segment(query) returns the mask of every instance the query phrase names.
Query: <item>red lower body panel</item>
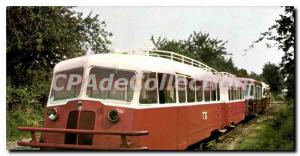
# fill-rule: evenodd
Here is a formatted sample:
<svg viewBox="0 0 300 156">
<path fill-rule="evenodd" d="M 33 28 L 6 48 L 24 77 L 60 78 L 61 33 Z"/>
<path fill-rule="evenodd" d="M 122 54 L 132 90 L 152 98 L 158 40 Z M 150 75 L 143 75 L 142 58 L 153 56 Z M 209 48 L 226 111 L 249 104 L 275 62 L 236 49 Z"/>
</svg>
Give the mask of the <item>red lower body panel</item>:
<svg viewBox="0 0 300 156">
<path fill-rule="evenodd" d="M 198 142 L 209 137 L 213 131 L 216 131 L 224 128 L 232 123 L 238 123 L 245 118 L 245 101 L 240 101 L 238 102 L 228 103 L 204 104 L 185 106 L 166 107 L 154 108 L 147 108 L 139 110 L 135 113 L 134 129 L 139 130 L 145 129 L 151 133 L 147 136 L 140 138 L 139 144 L 142 146 L 146 146 L 153 150 L 185 150 L 188 146 Z"/>
<path fill-rule="evenodd" d="M 226 127 L 234 123 L 238 123 L 245 118 L 245 102 L 243 101 L 228 103 L 200 104 L 176 106 L 163 105 L 167 107 L 160 107 L 146 106 L 143 108 L 136 109 L 103 105 L 102 103 L 91 101 L 83 101 L 80 103 L 81 109 L 78 110 L 79 103 L 72 101 L 65 105 L 55 107 L 59 115 L 57 121 L 51 121 L 45 117 L 45 125 L 46 129 L 26 129 L 26 131 L 34 132 L 37 131 L 42 132 L 42 136 L 39 142 L 35 139 L 31 142 L 19 142 L 20 145 L 39 147 L 70 148 L 74 149 L 95 150 L 110 150 L 139 149 L 160 150 L 184 150 L 191 145 L 209 137 L 213 131 L 217 131 Z M 107 112 L 113 109 L 119 111 L 120 119 L 117 123 L 112 123 L 107 120 Z M 123 134 L 125 132 L 129 133 L 146 132 L 150 132 L 142 136 Z M 122 137 L 126 136 L 126 144 Z M 111 135 L 112 132 L 118 132 L 117 134 Z"/>
</svg>

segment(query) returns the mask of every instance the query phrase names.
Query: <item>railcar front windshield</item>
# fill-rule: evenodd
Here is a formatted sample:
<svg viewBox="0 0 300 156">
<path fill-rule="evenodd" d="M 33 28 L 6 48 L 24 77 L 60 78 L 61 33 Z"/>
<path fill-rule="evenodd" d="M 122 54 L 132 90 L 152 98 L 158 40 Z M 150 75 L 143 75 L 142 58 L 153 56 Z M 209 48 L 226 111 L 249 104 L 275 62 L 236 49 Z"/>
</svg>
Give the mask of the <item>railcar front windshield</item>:
<svg viewBox="0 0 300 156">
<path fill-rule="evenodd" d="M 86 93 L 88 97 L 98 99 L 104 99 L 121 101 L 130 102 L 132 101 L 133 97 L 135 82 L 135 77 L 136 73 L 132 71 L 112 68 L 96 67 L 92 67 L 89 74 L 89 79 L 88 81 Z"/>
<path fill-rule="evenodd" d="M 76 68 L 68 70 L 62 71 L 55 73 L 53 80 L 53 82 L 50 97 L 50 101 L 57 101 L 75 98 L 79 96 L 82 84 L 82 78 L 84 70 L 83 67 L 79 67 L 81 68 Z"/>
</svg>

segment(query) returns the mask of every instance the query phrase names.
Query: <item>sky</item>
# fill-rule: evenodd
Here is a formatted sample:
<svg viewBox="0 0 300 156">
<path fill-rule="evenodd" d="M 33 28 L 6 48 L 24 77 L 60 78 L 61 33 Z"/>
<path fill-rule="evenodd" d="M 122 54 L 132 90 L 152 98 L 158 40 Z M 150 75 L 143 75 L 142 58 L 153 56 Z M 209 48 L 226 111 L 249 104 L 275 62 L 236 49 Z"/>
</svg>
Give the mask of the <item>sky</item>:
<svg viewBox="0 0 300 156">
<path fill-rule="evenodd" d="M 248 73 L 253 72 L 260 74 L 265 63 L 269 62 L 279 64 L 283 53 L 275 48 L 267 48 L 264 43 L 259 43 L 252 49 L 245 54 L 243 50 L 248 48 L 252 42 L 258 39 L 259 35 L 275 23 L 283 9 L 279 7 L 76 7 L 75 10 L 79 12 L 83 12 L 84 16 L 88 15 L 91 10 L 93 14 L 99 14 L 99 19 L 105 21 L 107 25 L 106 30 L 114 34 L 110 39 L 112 43 L 109 47 L 115 51 L 149 50 L 155 48 L 149 38 L 153 35 L 156 38 L 160 36 L 170 39 L 186 39 L 193 31 L 209 33 L 212 38 L 217 38 L 228 42 L 225 46 L 228 53 L 232 53 L 231 57 L 234 63 L 237 67 L 246 69 Z"/>
</svg>

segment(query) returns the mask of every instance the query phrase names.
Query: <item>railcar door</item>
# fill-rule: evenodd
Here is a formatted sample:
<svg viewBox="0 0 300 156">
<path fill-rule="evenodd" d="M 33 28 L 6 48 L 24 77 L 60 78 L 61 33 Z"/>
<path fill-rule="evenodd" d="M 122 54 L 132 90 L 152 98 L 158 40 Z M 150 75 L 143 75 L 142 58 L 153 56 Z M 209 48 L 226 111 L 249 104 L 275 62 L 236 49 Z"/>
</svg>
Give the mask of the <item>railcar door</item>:
<svg viewBox="0 0 300 156">
<path fill-rule="evenodd" d="M 221 106 L 221 110 L 222 118 L 221 116 L 222 121 L 221 128 L 227 127 L 226 126 L 228 121 L 228 117 L 227 104 L 225 103 L 220 104 Z"/>
</svg>

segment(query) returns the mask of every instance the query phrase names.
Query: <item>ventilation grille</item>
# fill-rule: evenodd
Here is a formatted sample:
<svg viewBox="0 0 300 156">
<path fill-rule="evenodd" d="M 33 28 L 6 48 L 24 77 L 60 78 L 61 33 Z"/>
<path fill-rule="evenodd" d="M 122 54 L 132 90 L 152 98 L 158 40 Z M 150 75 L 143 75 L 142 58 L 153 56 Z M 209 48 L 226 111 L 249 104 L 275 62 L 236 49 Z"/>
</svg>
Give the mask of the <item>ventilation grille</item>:
<svg viewBox="0 0 300 156">
<path fill-rule="evenodd" d="M 94 128 L 95 117 L 95 113 L 91 111 L 71 111 L 69 114 L 68 122 L 67 125 L 67 129 L 76 129 L 93 130 Z M 93 140 L 93 134 L 82 134 L 70 133 L 66 133 L 65 138 L 65 144 L 77 144 L 77 143 L 81 145 L 91 145 Z"/>
</svg>

